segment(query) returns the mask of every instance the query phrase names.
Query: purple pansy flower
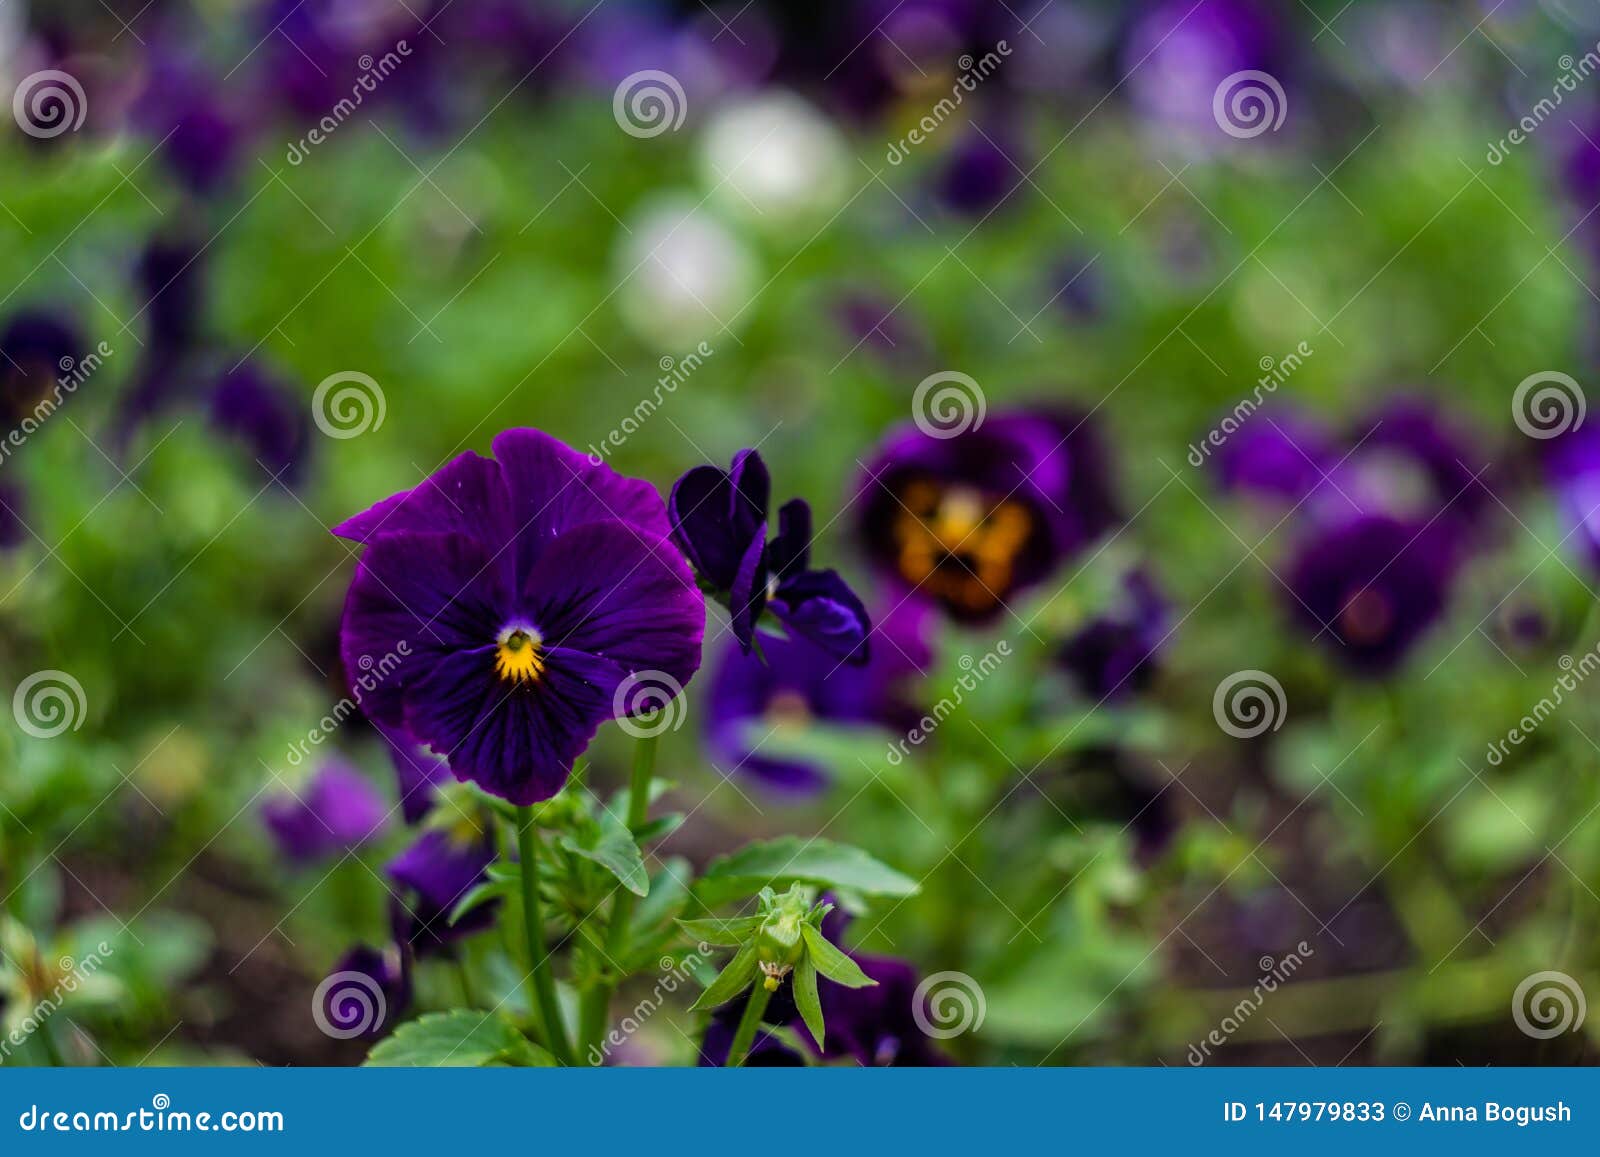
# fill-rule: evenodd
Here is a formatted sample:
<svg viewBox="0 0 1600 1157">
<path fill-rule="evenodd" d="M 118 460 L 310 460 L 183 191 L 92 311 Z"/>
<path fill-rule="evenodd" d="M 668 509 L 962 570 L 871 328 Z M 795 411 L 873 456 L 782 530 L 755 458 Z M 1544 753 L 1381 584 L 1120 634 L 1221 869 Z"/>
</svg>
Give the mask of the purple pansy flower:
<svg viewBox="0 0 1600 1157">
<path fill-rule="evenodd" d="M 305 455 L 309 445 L 311 422 L 308 410 L 289 388 L 256 362 L 248 360 L 221 375 L 214 386 L 210 401 L 210 418 L 214 426 L 238 439 L 258 465 L 288 486 L 296 485 L 303 475 Z"/>
<path fill-rule="evenodd" d="M 262 818 L 282 854 L 292 862 L 304 864 L 330 858 L 365 843 L 381 830 L 388 811 L 379 793 L 356 769 L 340 761 L 328 761 L 321 766 L 299 792 L 272 797 L 262 806 Z"/>
<path fill-rule="evenodd" d="M 1544 473 L 1554 498 L 1562 523 L 1564 541 L 1573 545 L 1590 568 L 1600 571 L 1600 431 L 1593 425 L 1580 425 L 1545 444 Z"/>
<path fill-rule="evenodd" d="M 1133 105 L 1153 124 L 1178 134 L 1188 142 L 1215 146 L 1231 142 L 1214 113 L 1214 102 L 1222 100 L 1223 121 L 1236 132 L 1253 128 L 1257 115 L 1265 115 L 1271 123 L 1283 101 L 1258 77 L 1254 88 L 1273 101 L 1264 111 L 1232 102 L 1238 85 L 1218 90 L 1225 80 L 1248 70 L 1270 75 L 1279 94 L 1290 77 L 1281 23 L 1269 6 L 1256 0 L 1154 0 L 1132 22 L 1120 55 L 1123 82 Z"/>
<path fill-rule="evenodd" d="M 1341 457 L 1334 435 L 1315 419 L 1291 407 L 1275 406 L 1255 411 L 1240 419 L 1226 415 L 1214 430 L 1203 449 L 1210 454 L 1222 488 L 1293 505 L 1311 493 L 1335 467 Z M 1198 447 L 1189 460 L 1201 451 Z"/>
<path fill-rule="evenodd" d="M 488 869 L 496 857 L 492 833 L 464 817 L 456 825 L 428 829 L 386 867 L 387 874 L 406 890 L 407 898 L 396 918 L 398 938 L 422 954 L 440 950 L 453 941 L 492 924 L 498 900 L 479 905 L 452 924 L 451 913 L 473 888 L 488 879 Z"/>
<path fill-rule="evenodd" d="M 1147 686 L 1152 671 L 1154 655 L 1168 633 L 1169 606 L 1150 575 L 1141 568 L 1124 575 L 1122 597 L 1104 613 L 1088 622 L 1064 642 L 1058 658 L 1085 696 L 1100 701 L 1123 697 Z"/>
<path fill-rule="evenodd" d="M 347 597 L 340 646 L 347 670 L 355 670 L 362 656 L 395 656 L 388 678 L 357 696 L 366 714 L 381 726 L 402 729 L 448 761 L 455 776 L 519 805 L 555 796 L 600 725 L 627 708 L 616 693 L 630 677 L 647 672 L 657 681 L 682 688 L 699 668 L 705 604 L 686 563 L 670 542 L 664 504 L 649 483 L 623 477 L 536 429 L 512 429 L 494 439 L 494 460 L 467 451 L 409 491 L 398 493 L 336 527 L 335 534 L 367 545 Z"/>
<path fill-rule="evenodd" d="M 1432 403 L 1420 397 L 1402 396 L 1372 414 L 1351 436 L 1354 449 L 1342 470 L 1358 476 L 1358 485 L 1372 497 L 1373 504 L 1397 517 L 1447 521 L 1463 531 L 1470 529 L 1494 500 L 1482 478 L 1485 460 L 1470 434 L 1446 419 Z"/>
<path fill-rule="evenodd" d="M 767 609 L 794 635 L 804 637 L 833 654 L 861 665 L 868 659 L 869 618 L 858 597 L 835 571 L 810 568 L 812 523 L 810 506 L 803 499 L 793 499 L 779 509 L 779 533 L 767 542 L 770 476 L 757 450 L 741 450 L 727 471 L 708 464 L 691 469 L 675 483 L 668 503 L 673 536 L 693 565 L 701 583 L 729 608 L 735 637 L 746 651 L 753 647 L 756 625 Z"/>
<path fill-rule="evenodd" d="M 1000 207 L 1023 182 L 1030 166 L 1019 154 L 1019 150 L 994 123 L 981 130 L 976 126 L 961 139 L 942 164 L 937 180 L 935 190 L 940 202 L 955 212 L 974 217 L 985 218 Z"/>
<path fill-rule="evenodd" d="M 1449 530 L 1382 514 L 1364 514 L 1328 522 L 1314 519 L 1292 558 L 1286 579 L 1286 601 L 1292 614 L 1322 639 L 1330 636 L 1337 659 L 1360 674 L 1379 675 L 1393 669 L 1443 612 L 1459 552 Z"/>
<path fill-rule="evenodd" d="M 131 115 L 135 124 L 160 145 L 164 161 L 178 179 L 195 194 L 206 195 L 224 187 L 232 175 L 245 145 L 246 127 L 243 118 L 223 101 L 224 84 L 200 61 L 170 37 L 160 37 L 145 55 L 148 71 L 143 91 L 134 103 Z"/>
<path fill-rule="evenodd" d="M 854 667 L 805 639 L 772 640 L 762 643 L 765 661 L 730 644 L 724 651 L 708 690 L 705 736 L 708 747 L 727 772 L 748 774 L 780 793 L 805 794 L 823 789 L 829 778 L 819 765 L 798 756 L 762 754 L 766 738 L 816 721 L 842 726 L 885 723 L 895 716 L 889 657 L 892 647 L 874 647 L 873 663 Z"/>
<path fill-rule="evenodd" d="M 356 1031 L 364 1039 L 375 1039 L 396 1023 L 410 1005 L 412 996 L 411 957 L 403 944 L 392 944 L 381 950 L 359 943 L 339 958 L 318 990 L 322 999 L 319 1022 L 338 1030 Z"/>
<path fill-rule="evenodd" d="M 934 602 L 959 622 L 984 622 L 998 616 L 1011 596 L 1047 577 L 1060 562 L 1120 521 L 1111 495 L 1109 461 L 1088 418 L 1065 411 L 1023 410 L 994 415 L 957 435 L 942 438 L 911 425 L 892 432 L 869 465 L 856 499 L 858 536 L 870 558 L 901 585 Z"/>
<path fill-rule="evenodd" d="M 8 424 L 14 424 L 35 413 L 36 407 L 49 400 L 53 405 L 62 399 L 64 391 L 59 382 L 61 376 L 70 373 L 83 349 L 83 340 L 76 326 L 67 318 L 54 312 L 37 309 L 23 309 L 14 314 L 0 333 L 0 413 Z"/>
</svg>

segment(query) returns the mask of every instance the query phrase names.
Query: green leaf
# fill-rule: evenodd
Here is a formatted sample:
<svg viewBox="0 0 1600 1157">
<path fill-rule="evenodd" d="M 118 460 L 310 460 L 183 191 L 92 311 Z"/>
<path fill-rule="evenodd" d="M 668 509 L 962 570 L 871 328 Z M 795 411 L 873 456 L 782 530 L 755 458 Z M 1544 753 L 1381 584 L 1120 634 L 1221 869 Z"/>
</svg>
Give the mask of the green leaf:
<svg viewBox="0 0 1600 1157">
<path fill-rule="evenodd" d="M 759 928 L 766 917 L 755 915 L 745 917 L 678 920 L 678 925 L 693 939 L 718 947 L 741 947 Z"/>
<path fill-rule="evenodd" d="M 697 886 L 697 896 L 709 907 L 747 896 L 764 886 L 781 886 L 795 882 L 851 889 L 869 895 L 904 897 L 918 893 L 918 883 L 855 847 L 824 840 L 789 836 L 754 843 L 710 863 Z"/>
<path fill-rule="evenodd" d="M 465 1008 L 447 1012 L 428 1014 L 401 1026 L 389 1037 L 373 1046 L 364 1064 L 373 1067 L 478 1067 L 500 1064 L 534 1067 L 553 1067 L 557 1062 L 548 1052 L 528 1041 L 507 1019 Z"/>
<path fill-rule="evenodd" d="M 823 1048 L 825 1028 L 818 990 L 817 970 L 811 958 L 808 954 L 796 965 L 793 974 L 793 988 L 796 1005 L 819 1049 Z"/>
<path fill-rule="evenodd" d="M 749 985 L 759 970 L 755 946 L 747 943 L 739 951 L 694 1004 L 690 1011 L 697 1011 L 722 1005 L 742 993 Z"/>
<path fill-rule="evenodd" d="M 484 880 L 465 893 L 449 914 L 448 923 L 455 924 L 464 916 L 475 909 L 499 897 L 513 894 L 513 886 L 508 880 Z"/>
<path fill-rule="evenodd" d="M 646 896 L 649 890 L 649 879 L 639 847 L 623 821 L 610 811 L 602 811 L 594 824 L 585 824 L 578 832 L 563 835 L 559 840 L 560 846 L 573 853 L 596 863 L 607 870 L 635 895 Z"/>
<path fill-rule="evenodd" d="M 857 963 L 827 940 L 820 931 L 807 924 L 801 930 L 808 950 L 806 955 L 820 974 L 835 982 L 850 988 L 873 987 L 878 983 L 865 975 Z"/>
<path fill-rule="evenodd" d="M 639 828 L 635 835 L 636 842 L 643 845 L 663 839 L 678 829 L 687 818 L 681 813 L 670 813 L 651 820 Z"/>
</svg>

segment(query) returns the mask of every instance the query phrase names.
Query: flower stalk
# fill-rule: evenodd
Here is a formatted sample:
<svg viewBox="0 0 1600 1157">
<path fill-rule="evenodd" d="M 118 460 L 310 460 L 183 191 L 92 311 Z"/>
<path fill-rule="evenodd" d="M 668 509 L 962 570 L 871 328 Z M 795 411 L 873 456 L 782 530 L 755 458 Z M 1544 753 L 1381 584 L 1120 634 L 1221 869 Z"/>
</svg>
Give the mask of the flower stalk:
<svg viewBox="0 0 1600 1157">
<path fill-rule="evenodd" d="M 636 740 L 630 780 L 627 825 L 630 831 L 637 831 L 648 821 L 650 788 L 656 763 L 658 735 L 648 731 Z M 600 1048 L 609 1020 L 609 1005 L 617 984 L 609 980 L 602 980 L 584 994 L 580 1010 L 580 1037 L 589 1047 L 588 1056 L 600 1056 L 604 1052 Z M 616 968 L 627 949 L 628 931 L 634 908 L 634 895 L 624 887 L 614 889 L 613 905 L 607 925 L 603 953 L 607 966 Z"/>
<path fill-rule="evenodd" d="M 573 1056 L 558 1002 L 550 961 L 543 942 L 543 919 L 539 894 L 539 844 L 535 828 L 534 809 L 528 805 L 517 808 L 520 872 L 526 931 L 526 944 L 529 958 L 531 991 L 541 1020 L 547 1047 L 564 1064 L 573 1065 Z"/>
</svg>

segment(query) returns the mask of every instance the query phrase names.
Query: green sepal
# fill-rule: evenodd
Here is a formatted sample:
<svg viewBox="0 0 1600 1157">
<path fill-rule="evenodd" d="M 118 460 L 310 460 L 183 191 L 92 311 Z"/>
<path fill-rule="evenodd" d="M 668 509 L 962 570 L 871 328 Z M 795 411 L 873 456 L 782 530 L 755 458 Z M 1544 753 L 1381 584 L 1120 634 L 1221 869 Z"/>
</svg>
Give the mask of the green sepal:
<svg viewBox="0 0 1600 1157">
<path fill-rule="evenodd" d="M 757 953 L 754 944 L 745 944 L 693 1005 L 690 1011 L 697 1011 L 722 1005 L 742 993 L 753 981 L 758 971 Z"/>
<path fill-rule="evenodd" d="M 765 917 L 760 915 L 742 917 L 676 920 L 681 929 L 697 941 L 719 947 L 741 947 L 760 929 Z"/>
<path fill-rule="evenodd" d="M 818 975 L 816 967 L 808 953 L 795 967 L 793 974 L 793 991 L 796 1005 L 819 1050 L 823 1048 L 825 1027 L 818 989 Z"/>
<path fill-rule="evenodd" d="M 802 932 L 808 951 L 807 957 L 821 975 L 846 987 L 855 988 L 874 986 L 878 983 L 866 975 L 855 961 L 829 942 L 819 931 L 808 924 L 803 927 Z"/>
</svg>

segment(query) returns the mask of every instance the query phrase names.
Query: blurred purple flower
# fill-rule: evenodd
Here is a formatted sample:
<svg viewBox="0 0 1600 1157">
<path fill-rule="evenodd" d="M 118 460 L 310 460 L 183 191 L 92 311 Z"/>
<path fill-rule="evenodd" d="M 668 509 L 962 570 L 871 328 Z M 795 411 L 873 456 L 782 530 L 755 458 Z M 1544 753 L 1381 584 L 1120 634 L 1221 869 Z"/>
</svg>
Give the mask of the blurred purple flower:
<svg viewBox="0 0 1600 1157">
<path fill-rule="evenodd" d="M 1411 648 L 1443 614 L 1458 557 L 1457 544 L 1448 529 L 1380 514 L 1366 514 L 1328 521 L 1312 520 L 1291 561 L 1285 582 L 1287 608 L 1306 628 L 1328 643 L 1335 658 L 1356 673 L 1382 676 L 1397 667 Z"/>
<path fill-rule="evenodd" d="M 427 829 L 386 867 L 387 874 L 406 891 L 397 920 L 401 940 L 411 945 L 420 955 L 436 952 L 458 939 L 493 924 L 497 899 L 477 906 L 453 924 L 450 915 L 471 890 L 488 879 L 488 869 L 496 857 L 492 833 L 485 827 L 480 829 L 468 818 L 450 827 Z"/>
<path fill-rule="evenodd" d="M 447 760 L 434 754 L 403 730 L 380 726 L 377 730 L 384 741 L 396 772 L 401 808 L 406 823 L 415 824 L 428 814 L 436 800 L 438 788 L 452 781 Z"/>
<path fill-rule="evenodd" d="M 331 858 L 359 846 L 374 837 L 384 825 L 387 809 L 381 796 L 362 774 L 346 763 L 332 759 L 322 764 L 299 792 L 273 796 L 262 805 L 262 818 L 283 856 L 294 863 L 305 864 Z"/>
<path fill-rule="evenodd" d="M 345 1034 L 356 1032 L 363 1039 L 377 1039 L 404 1015 L 412 1000 L 411 956 L 404 945 L 390 945 L 382 950 L 358 943 L 337 960 L 318 991 L 322 998 L 317 1022 Z"/>
<path fill-rule="evenodd" d="M 953 436 L 940 437 L 911 425 L 890 432 L 869 464 L 856 496 L 857 536 L 870 559 L 899 585 L 935 603 L 960 622 L 983 622 L 999 615 L 1010 597 L 1048 577 L 1060 563 L 1120 521 L 1111 491 L 1109 458 L 1087 416 L 1068 411 L 1020 410 L 993 415 Z"/>
<path fill-rule="evenodd" d="M 302 480 L 310 437 L 311 420 L 307 409 L 291 390 L 256 361 L 248 360 L 223 373 L 213 386 L 210 401 L 210 419 L 213 426 L 239 440 L 256 463 L 284 485 L 292 487 Z"/>
<path fill-rule="evenodd" d="M 1149 574 L 1141 568 L 1124 575 L 1122 598 L 1067 639 L 1059 651 L 1058 659 L 1084 695 L 1099 702 L 1125 697 L 1143 688 L 1149 681 L 1156 652 L 1166 636 L 1171 609 Z"/>
<path fill-rule="evenodd" d="M 83 350 L 83 337 L 71 319 L 62 313 L 30 308 L 14 313 L 0 332 L 0 417 L 9 425 L 20 423 L 24 417 L 34 416 L 39 405 L 47 401 L 53 406 L 63 400 L 66 392 L 58 385 L 62 376 L 70 374 Z"/>
</svg>

